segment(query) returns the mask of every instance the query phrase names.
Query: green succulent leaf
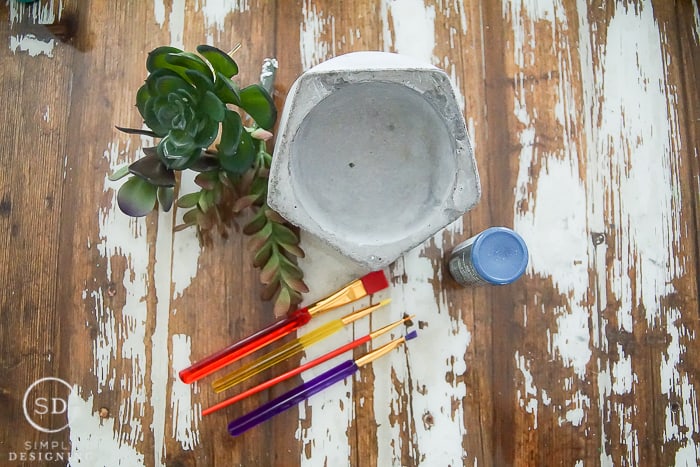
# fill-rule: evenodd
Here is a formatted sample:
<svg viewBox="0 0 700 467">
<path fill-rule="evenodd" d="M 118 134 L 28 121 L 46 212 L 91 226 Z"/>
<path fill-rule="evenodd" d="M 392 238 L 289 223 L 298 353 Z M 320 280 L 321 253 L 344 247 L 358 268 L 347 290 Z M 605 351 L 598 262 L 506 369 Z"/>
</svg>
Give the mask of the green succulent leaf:
<svg viewBox="0 0 700 467">
<path fill-rule="evenodd" d="M 254 160 L 255 160 L 256 150 L 254 142 L 250 135 L 247 131 L 242 131 L 241 138 L 238 147 L 236 156 L 239 160 L 239 163 L 243 170 L 244 171 L 250 168 Z"/>
<path fill-rule="evenodd" d="M 275 123 L 277 117 L 275 105 L 271 97 L 261 85 L 256 84 L 244 88 L 240 91 L 241 107 L 252 117 L 259 126 L 270 131 Z"/>
<path fill-rule="evenodd" d="M 220 143 L 217 146 L 220 157 L 231 157 L 235 155 L 243 132 L 243 125 L 239 114 L 230 110 L 226 110 L 223 122 L 222 123 L 222 131 Z"/>
<path fill-rule="evenodd" d="M 213 203 L 213 191 L 204 190 L 200 192 L 200 198 L 199 196 L 198 204 L 202 212 L 206 212 L 212 207 Z"/>
<path fill-rule="evenodd" d="M 119 180 L 129 174 L 129 166 L 128 164 L 121 167 L 108 176 L 109 181 L 115 181 Z"/>
<path fill-rule="evenodd" d="M 156 113 L 156 103 L 157 99 L 151 98 L 145 103 L 144 110 L 142 113 L 142 116 L 146 125 L 155 133 L 159 136 L 163 137 L 168 134 L 169 128 L 161 124 Z"/>
<path fill-rule="evenodd" d="M 192 225 L 196 224 L 200 215 L 200 210 L 196 207 L 186 212 L 183 216 L 183 222 L 186 224 Z"/>
<path fill-rule="evenodd" d="M 253 234 L 259 230 L 268 222 L 261 210 L 253 218 L 246 226 L 244 229 L 246 234 Z M 232 209 L 237 213 L 253 205 L 259 198 L 257 195 L 248 195 L 240 198 L 235 202 Z"/>
<path fill-rule="evenodd" d="M 178 199 L 177 204 L 178 208 L 188 209 L 193 207 L 197 205 L 199 200 L 200 192 L 194 192 L 182 196 Z"/>
<path fill-rule="evenodd" d="M 204 110 L 208 115 L 212 119 L 220 122 L 224 119 L 225 111 L 227 110 L 224 103 L 211 91 L 206 91 L 204 95 L 200 104 L 200 108 Z"/>
<path fill-rule="evenodd" d="M 277 223 L 273 223 L 273 234 L 277 242 L 282 243 L 289 244 L 293 244 L 298 243 L 298 239 L 296 234 L 290 229 L 282 224 Z"/>
<path fill-rule="evenodd" d="M 265 264 L 260 273 L 260 279 L 263 284 L 269 284 L 277 274 L 279 270 L 280 264 L 280 255 L 272 255 Z"/>
<path fill-rule="evenodd" d="M 152 96 L 152 95 L 147 84 L 143 84 L 137 91 L 136 100 L 136 106 L 140 113 L 143 117 L 145 114 L 145 107 L 147 102 Z"/>
<path fill-rule="evenodd" d="M 272 243 L 267 243 L 256 252 L 254 257 L 253 264 L 255 267 L 259 268 L 263 266 L 267 263 L 271 256 L 273 250 Z"/>
<path fill-rule="evenodd" d="M 174 198 L 174 190 L 172 187 L 168 187 L 160 186 L 157 190 L 157 200 L 164 212 L 168 212 L 171 208 L 173 204 Z"/>
<path fill-rule="evenodd" d="M 126 214 L 133 217 L 139 217 L 144 216 L 154 209 L 156 201 L 156 192 L 157 190 L 155 186 L 140 178 L 134 176 L 127 180 L 121 187 L 118 192 L 117 197 L 118 204 L 121 210 Z"/>
<path fill-rule="evenodd" d="M 216 139 L 219 133 L 219 122 L 215 120 L 206 118 L 200 121 L 202 124 L 202 128 L 196 135 L 193 141 L 195 145 L 201 148 L 208 148 Z"/>
<path fill-rule="evenodd" d="M 254 194 L 260 198 L 266 197 L 267 191 L 267 179 L 265 178 L 257 177 L 253 182 L 250 188 L 250 193 Z"/>
<path fill-rule="evenodd" d="M 238 74 L 238 66 L 234 60 L 227 54 L 223 51 L 215 47 L 207 45 L 199 45 L 197 48 L 198 53 L 208 60 L 215 71 L 229 78 Z"/>
<path fill-rule="evenodd" d="M 231 80 L 222 74 L 217 72 L 214 92 L 223 102 L 239 106 L 241 106 L 240 91 L 237 85 Z"/>
<path fill-rule="evenodd" d="M 289 290 L 285 287 L 280 289 L 279 293 L 276 298 L 274 307 L 273 312 L 277 315 L 284 315 L 291 306 L 292 302 L 292 298 Z"/>
<path fill-rule="evenodd" d="M 296 244 L 292 244 L 280 243 L 280 247 L 292 255 L 300 258 L 304 258 L 305 254 L 303 250 Z"/>
<path fill-rule="evenodd" d="M 185 69 L 191 69 L 196 70 L 206 75 L 207 74 L 211 75 L 211 71 L 209 67 L 200 57 L 195 54 L 187 52 L 179 52 L 177 53 L 170 53 L 165 55 L 164 59 L 169 65 L 179 67 Z"/>
<path fill-rule="evenodd" d="M 157 95 L 166 95 L 177 91 L 178 90 L 187 90 L 188 92 L 193 88 L 190 84 L 179 76 L 169 74 L 165 74 L 154 79 L 154 85 Z"/>
<path fill-rule="evenodd" d="M 222 125 L 222 135 L 221 140 L 217 148 L 219 151 L 219 159 L 222 167 L 229 172 L 237 174 L 241 174 L 250 168 L 255 158 L 255 149 L 253 141 L 248 132 L 243 130 L 242 122 L 239 115 L 232 111 L 227 111 L 226 116 Z"/>
<path fill-rule="evenodd" d="M 161 68 L 165 67 L 169 68 L 170 64 L 166 60 L 167 54 L 180 53 L 184 52 L 178 48 L 166 46 L 162 46 L 157 48 L 150 52 L 147 58 L 146 67 L 149 72 L 153 72 Z"/>
<path fill-rule="evenodd" d="M 185 71 L 187 77 L 194 86 L 196 88 L 201 92 L 209 90 L 214 90 L 214 83 L 211 77 L 211 74 L 205 74 L 197 70 L 189 69 Z"/>
<path fill-rule="evenodd" d="M 201 148 L 195 147 L 185 147 L 176 142 L 171 138 L 172 132 L 159 142 L 158 147 L 158 155 L 161 159 L 167 168 L 177 170 L 183 170 L 189 168 L 197 159 L 201 153 Z"/>
</svg>

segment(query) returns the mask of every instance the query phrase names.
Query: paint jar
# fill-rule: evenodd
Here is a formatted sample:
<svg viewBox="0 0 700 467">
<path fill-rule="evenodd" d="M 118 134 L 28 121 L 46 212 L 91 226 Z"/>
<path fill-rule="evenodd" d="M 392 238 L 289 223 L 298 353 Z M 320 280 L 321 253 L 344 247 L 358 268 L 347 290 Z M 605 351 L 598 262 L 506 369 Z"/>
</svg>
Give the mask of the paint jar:
<svg viewBox="0 0 700 467">
<path fill-rule="evenodd" d="M 479 285 L 504 285 L 512 283 L 524 273 L 528 262 L 528 252 L 527 247 L 521 236 L 509 228 L 501 227 L 492 227 L 472 237 L 455 247 L 451 253 L 448 265 L 451 276 L 459 283 L 464 286 Z"/>
</svg>

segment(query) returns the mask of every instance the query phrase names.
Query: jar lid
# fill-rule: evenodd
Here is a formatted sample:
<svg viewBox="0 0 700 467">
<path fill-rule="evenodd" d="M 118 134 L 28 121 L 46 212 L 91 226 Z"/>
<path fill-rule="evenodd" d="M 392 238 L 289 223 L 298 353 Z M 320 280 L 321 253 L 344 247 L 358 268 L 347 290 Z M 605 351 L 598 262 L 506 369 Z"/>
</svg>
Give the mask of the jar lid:
<svg viewBox="0 0 700 467">
<path fill-rule="evenodd" d="M 513 282 L 523 274 L 528 262 L 528 252 L 527 247 L 522 237 L 510 229 L 503 227 L 493 227 L 483 231 L 474 242 L 471 253 L 472 262 L 477 272 L 486 282 L 497 285 L 505 285 Z"/>
</svg>

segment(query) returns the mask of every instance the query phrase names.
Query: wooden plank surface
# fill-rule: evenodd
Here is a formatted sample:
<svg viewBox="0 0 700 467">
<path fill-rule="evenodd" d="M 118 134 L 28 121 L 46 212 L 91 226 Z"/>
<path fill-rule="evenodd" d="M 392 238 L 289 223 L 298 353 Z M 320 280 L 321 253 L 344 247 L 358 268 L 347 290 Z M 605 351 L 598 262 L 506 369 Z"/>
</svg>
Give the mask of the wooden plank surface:
<svg viewBox="0 0 700 467">
<path fill-rule="evenodd" d="M 700 9 L 697 1 L 365 0 L 356 2 L 235 0 L 104 1 L 44 0 L 28 5 L 6 0 L 0 6 L 2 108 L 0 112 L 0 414 L 0 465 L 120 465 L 124 466 L 509 465 L 697 465 L 700 457 L 698 306 L 700 161 L 699 144 Z M 118 212 L 110 170 L 136 158 L 145 141 L 116 132 L 114 124 L 137 127 L 142 123 L 133 104 L 148 51 L 164 43 L 190 49 L 203 42 L 229 49 L 239 42 L 240 83 L 254 82 L 264 57 L 276 57 L 280 64 L 274 98 L 280 109 L 292 82 L 305 70 L 329 58 L 356 50 L 385 50 L 410 55 L 445 69 L 456 85 L 475 150 L 484 196 L 477 207 L 387 268 L 392 286 L 372 299 L 393 298 L 390 307 L 282 366 L 287 369 L 409 313 L 416 313 L 419 339 L 324 393 L 235 439 L 226 434 L 225 423 L 319 372 L 311 372 L 204 419 L 199 411 L 220 399 L 205 380 L 190 387 L 177 380 L 177 370 L 274 320 L 272 306 L 259 300 L 260 287 L 245 238 L 238 231 L 201 248 L 193 232 L 171 230 L 183 213 L 154 214 L 135 221 Z M 444 260 L 454 245 L 492 225 L 510 226 L 523 235 L 531 251 L 527 275 L 509 287 L 464 289 L 450 279 Z M 361 270 L 301 234 L 307 257 L 300 262 L 311 290 L 304 300 L 309 303 L 357 276 Z M 57 404 L 54 417 L 39 417 L 31 403 L 41 396 Z M 40 428 L 65 428 L 50 434 L 31 425 L 23 412 L 26 405 Z M 182 190 L 193 190 L 192 180 L 185 179 Z"/>
</svg>

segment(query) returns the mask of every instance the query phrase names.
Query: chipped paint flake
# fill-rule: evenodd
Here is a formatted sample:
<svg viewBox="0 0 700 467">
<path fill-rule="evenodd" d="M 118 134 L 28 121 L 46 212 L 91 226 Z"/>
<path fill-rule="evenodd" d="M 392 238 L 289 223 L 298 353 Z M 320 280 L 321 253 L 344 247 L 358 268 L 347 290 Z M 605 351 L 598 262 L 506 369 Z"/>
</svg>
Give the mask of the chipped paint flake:
<svg viewBox="0 0 700 467">
<path fill-rule="evenodd" d="M 12 0 L 8 2 L 9 12 L 9 22 L 11 31 L 20 21 L 25 21 L 32 24 L 51 24 L 61 17 L 61 13 L 63 9 L 63 2 L 53 0 L 46 2 L 37 2 L 30 4 L 25 4 Z M 42 39 L 33 34 L 25 34 L 9 35 L 9 49 L 16 54 L 17 52 L 26 53 L 32 57 L 43 55 L 52 58 L 56 41 L 52 38 Z"/>
<path fill-rule="evenodd" d="M 434 5 L 427 6 L 423 0 L 382 0 L 380 7 L 380 12 L 383 24 L 384 51 L 391 51 L 411 56 L 427 63 L 433 63 L 435 59 L 433 54 L 435 47 L 435 19 L 436 13 Z M 388 26 L 393 23 L 393 29 Z"/>
<path fill-rule="evenodd" d="M 304 71 L 336 55 L 335 28 L 335 17 L 326 15 L 323 11 L 319 11 L 312 0 L 304 0 L 302 7 L 302 21 L 300 25 L 300 49 L 302 64 L 302 68 Z M 332 36 L 330 43 L 324 38 L 328 35 Z"/>
<path fill-rule="evenodd" d="M 522 374 L 524 382 L 524 392 L 519 388 L 516 393 L 521 408 L 525 409 L 525 411 L 533 415 L 534 421 L 533 428 L 537 429 L 538 409 L 537 389 L 534 385 L 534 379 L 530 370 L 530 363 L 520 353 L 516 351 L 515 358 L 516 367 Z M 545 395 L 543 393 L 543 400 L 545 399 Z"/>
<path fill-rule="evenodd" d="M 12 36 L 10 38 L 10 50 L 14 53 L 21 52 L 25 52 L 30 56 L 35 57 L 42 54 L 52 58 L 55 44 L 55 40 L 51 39 L 47 41 L 39 39 L 33 34 L 24 35 Z"/>
<path fill-rule="evenodd" d="M 67 413 L 70 430 L 71 453 L 69 459 L 69 465 L 74 466 L 78 465 L 91 466 L 106 465 L 105 460 L 118 460 L 120 465 L 126 465 L 135 467 L 147 465 L 143 455 L 134 447 L 121 439 L 121 420 L 117 418 L 101 418 L 97 409 L 92 395 L 86 397 L 81 394 L 80 388 L 74 387 L 68 399 Z"/>
<path fill-rule="evenodd" d="M 204 16 L 204 21 L 206 29 L 215 29 L 220 33 L 224 31 L 226 23 L 227 16 L 232 13 L 238 13 L 245 12 L 250 10 L 250 4 L 249 0 L 202 0 L 201 11 Z"/>
<path fill-rule="evenodd" d="M 182 334 L 174 334 L 172 338 L 172 357 L 173 361 L 171 379 L 172 388 L 171 393 L 171 414 L 173 425 L 171 436 L 180 444 L 183 450 L 193 450 L 200 442 L 199 427 L 201 408 L 201 403 L 193 404 L 193 393 L 199 393 L 197 384 L 189 385 L 182 382 L 178 375 L 181 370 L 190 366 L 191 362 L 191 340 L 189 336 Z"/>
</svg>

